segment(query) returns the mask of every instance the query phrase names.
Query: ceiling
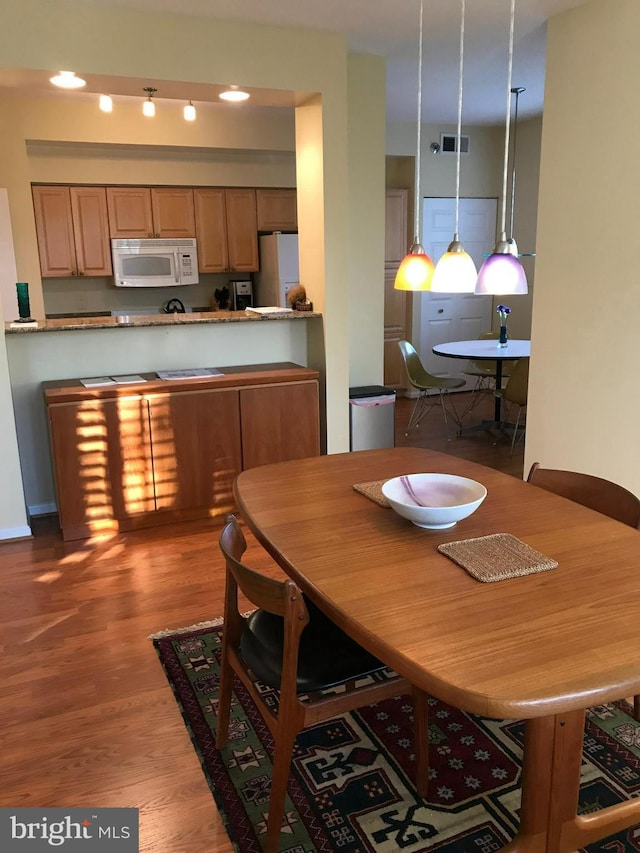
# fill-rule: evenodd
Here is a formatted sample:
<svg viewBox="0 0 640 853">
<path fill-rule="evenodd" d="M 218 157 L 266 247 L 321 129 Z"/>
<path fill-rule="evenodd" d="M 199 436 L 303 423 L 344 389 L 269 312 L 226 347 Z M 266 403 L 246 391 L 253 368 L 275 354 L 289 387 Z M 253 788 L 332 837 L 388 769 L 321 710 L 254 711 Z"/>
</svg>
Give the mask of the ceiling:
<svg viewBox="0 0 640 853">
<path fill-rule="evenodd" d="M 344 34 L 351 50 L 383 56 L 386 60 L 386 112 L 388 121 L 415 121 L 417 109 L 418 40 L 419 0 L 240 0 L 83 0 L 98 5 L 203 16 L 224 20 L 338 31 Z M 499 124 L 504 120 L 507 79 L 507 58 L 510 0 L 466 0 L 463 124 Z M 424 0 L 423 120 L 427 123 L 456 125 L 460 15 L 461 0 Z M 542 113 L 547 19 L 553 15 L 583 4 L 587 0 L 517 0 L 512 85 L 526 87 L 519 100 L 519 115 L 524 118 Z M 87 77 L 87 91 L 105 91 L 112 81 L 111 94 L 140 96 L 140 82 Z M 164 84 L 156 97 L 197 98 L 192 89 L 181 91 L 179 84 Z M 26 74 L 15 74 L 13 81 L 8 73 L 0 76 L 0 84 L 34 88 L 37 82 Z M 256 93 L 251 103 L 289 106 L 280 92 L 280 102 L 271 101 L 273 93 Z M 216 100 L 219 87 L 201 85 L 201 100 Z M 144 81 L 144 85 L 153 85 L 153 81 Z M 73 69 L 81 75 L 84 69 Z"/>
</svg>

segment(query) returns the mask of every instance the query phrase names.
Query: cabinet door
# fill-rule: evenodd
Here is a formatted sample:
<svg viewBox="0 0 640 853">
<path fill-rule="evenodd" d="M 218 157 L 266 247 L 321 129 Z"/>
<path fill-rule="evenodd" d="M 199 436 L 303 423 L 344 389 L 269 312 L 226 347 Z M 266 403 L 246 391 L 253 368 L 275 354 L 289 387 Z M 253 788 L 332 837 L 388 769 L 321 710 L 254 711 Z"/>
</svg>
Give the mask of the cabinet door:
<svg viewBox="0 0 640 853">
<path fill-rule="evenodd" d="M 259 270 L 256 204 L 256 195 L 254 189 L 226 189 L 225 194 L 228 242 L 229 264 L 230 271 L 237 272 L 250 272 Z"/>
<path fill-rule="evenodd" d="M 151 188 L 151 199 L 155 237 L 178 238 L 194 238 L 196 234 L 194 208 L 193 190 L 184 188 Z"/>
<path fill-rule="evenodd" d="M 109 276 L 112 272 L 106 197 L 106 190 L 102 187 L 70 187 L 70 195 L 78 276 Z"/>
<path fill-rule="evenodd" d="M 261 465 L 318 455 L 320 451 L 319 438 L 319 416 L 318 383 L 308 382 L 240 389 L 240 402 L 242 437 L 243 470 Z"/>
<path fill-rule="evenodd" d="M 60 524 L 64 540 L 82 538 L 104 530 L 118 529 L 118 521 L 155 510 L 155 505 L 148 409 L 146 401 L 141 396 L 99 401 L 92 400 L 50 406 L 48 410 Z"/>
<path fill-rule="evenodd" d="M 77 275 L 69 188 L 65 186 L 33 186 L 32 190 L 41 272 L 43 277 L 67 277 Z"/>
<path fill-rule="evenodd" d="M 206 273 L 228 272 L 229 266 L 225 200 L 225 189 L 217 189 L 194 189 L 194 201 L 199 272 Z"/>
<path fill-rule="evenodd" d="M 408 251 L 409 245 L 407 228 L 408 194 L 407 189 L 387 189 L 385 195 L 385 263 L 399 265 Z"/>
<path fill-rule="evenodd" d="M 258 231 L 297 231 L 297 194 L 295 189 L 257 189 L 256 192 L 257 214 Z"/>
<path fill-rule="evenodd" d="M 233 507 L 232 487 L 234 479 L 241 469 L 240 427 L 238 391 L 225 389 L 152 395 L 148 398 L 150 409 L 157 510 L 174 510 L 204 507 L 215 507 L 221 510 Z"/>
<path fill-rule="evenodd" d="M 150 189 L 143 187 L 106 187 L 109 225 L 109 233 L 112 238 L 133 238 L 146 239 L 154 236 L 153 227 Z"/>
</svg>

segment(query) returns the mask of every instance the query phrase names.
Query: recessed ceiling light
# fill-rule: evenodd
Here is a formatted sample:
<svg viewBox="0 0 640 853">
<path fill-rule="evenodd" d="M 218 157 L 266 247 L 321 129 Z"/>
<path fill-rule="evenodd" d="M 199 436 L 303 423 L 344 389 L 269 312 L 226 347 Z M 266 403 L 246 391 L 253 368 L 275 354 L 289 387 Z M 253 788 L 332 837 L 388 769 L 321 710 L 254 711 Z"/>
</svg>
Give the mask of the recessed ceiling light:
<svg viewBox="0 0 640 853">
<path fill-rule="evenodd" d="M 80 88 L 86 85 L 86 80 L 76 76 L 75 72 L 71 71 L 60 71 L 58 75 L 57 75 L 49 79 L 51 83 L 61 88 L 72 89 Z"/>
<path fill-rule="evenodd" d="M 236 86 L 231 86 L 229 90 L 224 91 L 219 94 L 220 99 L 230 102 L 240 102 L 249 99 L 250 95 L 246 92 L 241 90 Z"/>
</svg>

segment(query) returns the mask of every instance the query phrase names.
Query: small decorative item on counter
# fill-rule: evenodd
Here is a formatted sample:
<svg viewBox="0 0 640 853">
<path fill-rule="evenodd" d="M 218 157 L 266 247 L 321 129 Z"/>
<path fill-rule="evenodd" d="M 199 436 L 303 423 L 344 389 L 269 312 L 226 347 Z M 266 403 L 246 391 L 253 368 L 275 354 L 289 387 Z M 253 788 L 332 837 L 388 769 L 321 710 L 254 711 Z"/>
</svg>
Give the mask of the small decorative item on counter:
<svg viewBox="0 0 640 853">
<path fill-rule="evenodd" d="M 16 282 L 19 317 L 15 322 L 28 323 L 33 322 L 30 313 L 29 286 L 27 282 Z"/>
<path fill-rule="evenodd" d="M 313 311 L 313 304 L 306 298 L 306 290 L 304 286 L 299 284 L 289 290 L 287 294 L 287 301 L 289 306 L 293 309 L 299 311 Z"/>
<path fill-rule="evenodd" d="M 500 328 L 498 346 L 501 347 L 505 347 L 508 345 L 507 324 L 508 318 L 511 312 L 511 308 L 500 303 L 497 307 L 497 313 L 499 314 L 500 324 Z"/>
<path fill-rule="evenodd" d="M 214 301 L 213 310 L 230 310 L 229 300 L 230 302 L 230 290 L 225 286 L 221 287 L 223 288 L 215 289 L 214 294 Z"/>
</svg>

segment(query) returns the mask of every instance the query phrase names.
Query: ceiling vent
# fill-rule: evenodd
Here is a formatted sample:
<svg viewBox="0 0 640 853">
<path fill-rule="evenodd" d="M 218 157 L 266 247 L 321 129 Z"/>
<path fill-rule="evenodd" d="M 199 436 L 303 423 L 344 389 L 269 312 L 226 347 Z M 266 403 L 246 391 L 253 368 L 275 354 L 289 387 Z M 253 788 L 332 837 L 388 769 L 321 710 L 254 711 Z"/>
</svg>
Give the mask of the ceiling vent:
<svg viewBox="0 0 640 853">
<path fill-rule="evenodd" d="M 441 153 L 446 154 L 457 154 L 457 143 L 458 139 L 457 134 L 452 134 L 440 133 L 440 139 Z M 460 139 L 460 155 L 468 155 L 470 152 L 470 137 L 467 135 L 461 134 Z"/>
</svg>

